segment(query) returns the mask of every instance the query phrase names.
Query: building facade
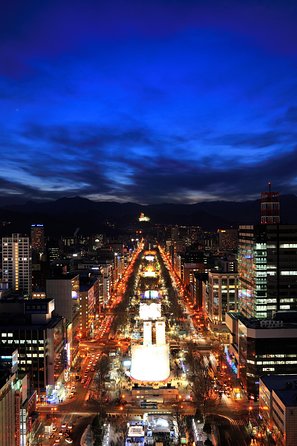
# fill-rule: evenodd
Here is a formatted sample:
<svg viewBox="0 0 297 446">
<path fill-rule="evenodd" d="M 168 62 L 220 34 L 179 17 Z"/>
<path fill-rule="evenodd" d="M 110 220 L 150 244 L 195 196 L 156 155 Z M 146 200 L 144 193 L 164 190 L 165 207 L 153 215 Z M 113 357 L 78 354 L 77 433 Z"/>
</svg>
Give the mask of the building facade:
<svg viewBox="0 0 297 446">
<path fill-rule="evenodd" d="M 270 376 L 264 376 L 260 378 L 259 391 L 259 414 L 263 422 L 263 433 L 270 432 L 275 444 L 283 446 L 295 446 L 297 437 L 297 375 L 272 375 Z"/>
<path fill-rule="evenodd" d="M 85 281 L 81 278 L 80 281 L 79 304 L 80 322 L 80 334 L 82 339 L 87 338 L 93 335 L 99 315 L 99 279 L 95 278 L 91 280 L 89 279 Z"/>
<path fill-rule="evenodd" d="M 238 273 L 228 273 L 210 272 L 208 275 L 208 296 L 207 311 L 209 320 L 211 323 L 213 328 L 216 326 L 220 327 L 225 324 L 225 316 L 228 311 L 237 311 L 238 303 Z"/>
<path fill-rule="evenodd" d="M 25 237 L 16 233 L 9 237 L 2 237 L 2 280 L 8 283 L 8 285 L 12 290 L 21 292 L 25 295 L 31 296 L 32 284 L 32 277 L 31 264 L 32 260 L 31 253 L 31 249 L 29 237 Z"/>
<path fill-rule="evenodd" d="M 0 348 L 10 347 L 17 348 L 18 352 L 18 368 L 19 372 L 28 375 L 39 396 L 49 395 L 58 384 L 64 380 L 64 373 L 67 367 L 67 344 L 65 322 L 63 318 L 59 316 L 54 316 L 54 301 L 50 299 L 12 300 L 5 301 L 3 298 L 0 302 Z"/>
<path fill-rule="evenodd" d="M 285 310 L 297 310 L 297 225 L 263 225 L 252 226 L 240 226 L 239 235 L 238 267 L 239 277 L 239 309 L 246 317 L 271 318 L 276 311 Z"/>
<path fill-rule="evenodd" d="M 297 374 L 297 314 L 283 313 L 281 312 L 276 314 L 275 319 L 267 320 L 248 319 L 237 313 L 229 313 L 226 317 L 226 324 L 231 334 L 231 342 L 227 352 L 227 359 L 234 365 L 234 369 L 248 394 L 257 398 L 259 389 L 259 377 L 264 375 L 273 374 Z"/>
</svg>

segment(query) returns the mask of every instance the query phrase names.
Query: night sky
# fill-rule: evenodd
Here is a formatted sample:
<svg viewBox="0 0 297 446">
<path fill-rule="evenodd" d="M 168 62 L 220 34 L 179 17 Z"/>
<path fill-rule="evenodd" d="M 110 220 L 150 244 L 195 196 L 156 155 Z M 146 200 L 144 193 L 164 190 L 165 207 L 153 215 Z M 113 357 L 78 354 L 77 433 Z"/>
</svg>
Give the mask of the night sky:
<svg viewBox="0 0 297 446">
<path fill-rule="evenodd" d="M 95 200 L 132 201 L 142 203 L 175 202 L 190 203 L 207 200 L 243 200 L 256 198 L 271 179 L 274 189 L 284 194 L 297 192 L 297 2 L 293 0 L 233 0 L 135 0 L 58 1 L 52 0 L 1 1 L 0 20 L 0 196 L 27 199 L 45 199 L 79 195 Z"/>
</svg>

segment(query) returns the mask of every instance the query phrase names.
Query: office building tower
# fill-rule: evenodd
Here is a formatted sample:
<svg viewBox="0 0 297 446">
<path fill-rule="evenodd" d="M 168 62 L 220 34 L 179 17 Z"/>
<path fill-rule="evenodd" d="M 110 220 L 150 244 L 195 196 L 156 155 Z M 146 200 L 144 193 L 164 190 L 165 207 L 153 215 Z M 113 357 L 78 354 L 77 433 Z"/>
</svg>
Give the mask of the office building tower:
<svg viewBox="0 0 297 446">
<path fill-rule="evenodd" d="M 293 446 L 296 444 L 297 432 L 297 375 L 272 375 L 261 377 L 259 387 L 259 413 L 264 429 L 268 432 L 270 432 L 275 444 L 283 446 Z"/>
<path fill-rule="evenodd" d="M 218 235 L 218 245 L 219 249 L 221 252 L 232 251 L 236 251 L 238 247 L 238 229 L 234 229 L 233 228 L 229 229 L 218 229 L 217 233 Z"/>
<path fill-rule="evenodd" d="M 2 237 L 2 276 L 3 282 L 7 282 L 9 287 L 14 291 L 22 292 L 25 295 L 31 295 L 32 284 L 31 261 L 31 250 L 29 237 L 25 237 L 18 234 L 12 234 L 12 237 Z"/>
<path fill-rule="evenodd" d="M 52 402 L 58 402 L 58 398 L 62 399 L 65 395 L 64 388 L 61 384 L 64 382 L 64 372 L 67 366 L 67 355 L 69 355 L 69 346 L 66 339 L 65 322 L 62 317 L 54 315 L 55 304 L 53 299 L 16 299 L 9 298 L 0 300 L 0 348 L 12 347 L 18 350 L 18 369 L 21 374 L 28 373 L 32 384 L 39 396 L 56 397 Z"/>
<path fill-rule="evenodd" d="M 237 311 L 238 299 L 238 277 L 237 273 L 214 272 L 208 272 L 208 294 L 207 311 L 212 329 L 220 331 L 220 330 L 225 323 L 225 316 L 228 311 Z"/>
<path fill-rule="evenodd" d="M 69 350 L 68 365 L 74 366 L 75 363 L 78 359 L 78 351 L 80 335 L 80 311 L 79 304 L 80 306 L 79 295 L 79 276 L 75 274 L 62 274 L 46 280 L 46 296 L 55 300 L 55 312 L 66 319 L 67 329 L 67 337 L 69 344 Z"/>
<path fill-rule="evenodd" d="M 7 345 L 0 349 L 0 445 L 11 446 L 26 446 L 29 442 L 29 438 L 33 433 L 35 427 L 33 418 L 35 413 L 36 420 L 36 392 L 31 389 L 29 378 L 27 374 L 18 374 L 18 350 L 13 347 Z"/>
<path fill-rule="evenodd" d="M 297 312 L 292 312 L 278 312 L 273 319 L 261 320 L 250 318 L 246 318 L 238 313 L 228 313 L 226 316 L 226 323 L 231 335 L 231 341 L 226 353 L 227 360 L 246 390 L 249 395 L 257 397 L 259 389 L 259 376 L 275 374 L 285 374 L 292 375 L 297 373 Z"/>
<path fill-rule="evenodd" d="M 261 192 L 261 224 L 280 224 L 280 211 L 279 192 L 271 192 L 271 184 L 269 181 L 269 188 L 268 192 Z"/>
<path fill-rule="evenodd" d="M 80 277 L 79 303 L 80 323 L 80 332 L 81 338 L 85 338 L 94 335 L 95 326 L 98 321 L 99 313 L 99 282 L 98 278 Z"/>
<path fill-rule="evenodd" d="M 32 250 L 34 253 L 38 253 L 39 255 L 45 252 L 45 246 L 44 229 L 44 225 L 42 224 L 32 224 L 31 227 L 31 240 Z"/>
<path fill-rule="evenodd" d="M 297 254 L 297 225 L 258 225 L 252 226 L 240 226 L 239 231 L 239 241 L 238 262 L 239 284 L 238 299 L 239 297 L 239 310 L 247 317 L 267 318 L 272 316 L 277 310 L 297 310 L 297 266 L 296 262 Z"/>
</svg>

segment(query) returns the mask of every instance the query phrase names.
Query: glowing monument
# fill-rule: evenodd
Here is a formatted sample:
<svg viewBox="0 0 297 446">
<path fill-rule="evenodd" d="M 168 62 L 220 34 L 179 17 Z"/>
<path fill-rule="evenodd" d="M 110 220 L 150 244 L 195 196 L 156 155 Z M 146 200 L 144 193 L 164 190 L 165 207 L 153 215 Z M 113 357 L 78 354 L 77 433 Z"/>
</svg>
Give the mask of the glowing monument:
<svg viewBox="0 0 297 446">
<path fill-rule="evenodd" d="M 131 350 L 132 354 L 131 373 L 132 379 L 139 381 L 159 382 L 164 381 L 170 377 L 169 346 L 166 342 L 165 331 L 165 321 L 157 321 L 155 326 L 156 332 L 156 344 L 152 344 L 152 322 L 144 321 L 143 340 L 143 345 L 134 345 Z"/>
<path fill-rule="evenodd" d="M 144 322 L 143 327 L 143 345 L 146 346 L 152 345 L 152 322 Z"/>
<path fill-rule="evenodd" d="M 156 324 L 156 344 L 159 345 L 164 345 L 166 344 L 165 329 L 165 321 L 157 321 Z"/>
</svg>

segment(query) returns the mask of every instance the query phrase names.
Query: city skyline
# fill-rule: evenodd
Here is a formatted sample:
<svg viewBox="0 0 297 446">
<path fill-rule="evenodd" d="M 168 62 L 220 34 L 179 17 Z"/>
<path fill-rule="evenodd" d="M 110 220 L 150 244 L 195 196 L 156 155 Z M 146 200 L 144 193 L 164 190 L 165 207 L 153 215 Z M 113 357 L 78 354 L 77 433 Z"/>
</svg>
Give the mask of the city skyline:
<svg viewBox="0 0 297 446">
<path fill-rule="evenodd" d="M 71 2 L 65 0 L 6 4 L 1 15 L 0 78 L 1 147 L 0 196 L 15 199 L 53 199 L 78 195 L 95 200 L 149 203 L 175 202 L 190 203 L 219 199 L 244 200 L 257 198 L 270 179 L 274 188 L 282 193 L 296 193 L 296 123 L 297 117 L 296 90 L 297 32 L 295 28 L 297 9 L 293 1 L 246 1 L 208 2 L 187 0 L 170 2 L 166 0 L 144 2 L 115 0 L 110 2 Z"/>
</svg>

